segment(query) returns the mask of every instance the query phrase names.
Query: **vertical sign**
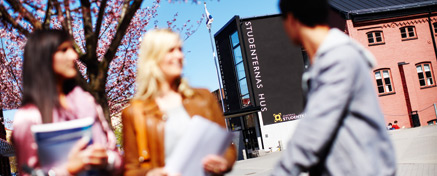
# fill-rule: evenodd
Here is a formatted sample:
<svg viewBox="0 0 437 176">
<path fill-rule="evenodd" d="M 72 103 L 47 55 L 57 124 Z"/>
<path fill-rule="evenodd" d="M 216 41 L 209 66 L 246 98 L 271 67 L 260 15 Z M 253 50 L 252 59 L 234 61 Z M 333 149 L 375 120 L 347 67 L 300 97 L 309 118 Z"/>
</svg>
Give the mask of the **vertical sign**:
<svg viewBox="0 0 437 176">
<path fill-rule="evenodd" d="M 291 44 L 283 28 L 282 20 L 280 16 L 269 16 L 267 17 L 242 19 L 241 26 L 243 42 L 242 41 L 245 52 L 244 60 L 248 69 L 249 76 L 248 84 L 252 84 L 252 95 L 256 105 L 261 107 L 261 111 L 264 125 L 272 124 L 297 119 L 303 117 L 301 113 L 303 109 L 303 97 L 301 85 L 301 78 L 303 71 L 303 58 L 301 48 Z"/>
</svg>

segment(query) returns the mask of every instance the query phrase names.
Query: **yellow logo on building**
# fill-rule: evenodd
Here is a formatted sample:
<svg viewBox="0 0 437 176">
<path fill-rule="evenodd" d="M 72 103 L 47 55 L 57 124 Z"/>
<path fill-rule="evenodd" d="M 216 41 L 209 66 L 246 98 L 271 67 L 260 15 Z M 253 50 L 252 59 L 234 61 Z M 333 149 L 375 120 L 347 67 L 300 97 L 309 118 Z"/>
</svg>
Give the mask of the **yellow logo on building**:
<svg viewBox="0 0 437 176">
<path fill-rule="evenodd" d="M 283 121 L 281 116 L 282 114 L 283 113 L 279 113 L 277 114 L 273 114 L 273 115 L 275 118 L 274 122 L 276 123 L 277 122 L 282 122 Z"/>
</svg>

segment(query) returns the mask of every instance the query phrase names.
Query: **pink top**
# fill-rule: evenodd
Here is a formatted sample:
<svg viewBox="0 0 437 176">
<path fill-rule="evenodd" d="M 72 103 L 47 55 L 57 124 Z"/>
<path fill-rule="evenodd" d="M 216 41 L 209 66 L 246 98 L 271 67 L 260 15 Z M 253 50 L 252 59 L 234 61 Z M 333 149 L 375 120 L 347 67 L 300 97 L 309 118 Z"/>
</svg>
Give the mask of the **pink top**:
<svg viewBox="0 0 437 176">
<path fill-rule="evenodd" d="M 59 122 L 88 117 L 95 117 L 96 121 L 101 123 L 95 123 L 92 128 L 93 136 L 93 142 L 101 144 L 101 146 L 107 146 L 108 160 L 114 159 L 113 165 L 111 167 L 114 171 L 109 173 L 118 174 L 122 168 L 122 158 L 116 147 L 116 140 L 115 136 L 104 117 L 103 112 L 101 107 L 95 103 L 94 99 L 90 94 L 79 87 L 75 87 L 67 96 L 67 101 L 70 109 L 64 109 L 59 111 L 55 110 L 53 112 L 53 122 Z M 21 166 L 26 165 L 32 168 L 38 168 L 39 164 L 37 154 L 37 146 L 31 133 L 30 128 L 33 125 L 42 123 L 41 115 L 37 107 L 33 105 L 27 105 L 20 108 L 16 113 L 14 118 L 12 138 L 16 153 L 17 160 L 20 171 L 20 175 L 28 175 L 21 170 Z M 69 175 L 64 165 L 60 167 L 51 169 L 58 175 Z"/>
</svg>

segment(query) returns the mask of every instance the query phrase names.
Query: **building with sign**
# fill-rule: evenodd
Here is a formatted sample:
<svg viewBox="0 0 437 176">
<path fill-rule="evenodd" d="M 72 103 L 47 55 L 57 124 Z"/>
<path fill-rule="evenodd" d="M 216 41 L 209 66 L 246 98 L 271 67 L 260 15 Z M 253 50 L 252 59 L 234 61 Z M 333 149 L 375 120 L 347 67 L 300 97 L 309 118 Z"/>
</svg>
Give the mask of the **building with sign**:
<svg viewBox="0 0 437 176">
<path fill-rule="evenodd" d="M 281 17 L 277 15 L 248 18 L 234 17 L 219 31 L 215 35 L 215 39 L 223 86 L 225 113 L 229 129 L 238 134 L 237 146 L 241 149 L 245 149 L 249 158 L 253 152 L 260 149 L 276 151 L 279 146 L 286 148 L 286 142 L 292 134 L 297 123 L 295 119 L 304 118 L 303 109 L 304 101 L 301 85 L 301 76 L 308 63 L 306 54 L 301 48 L 292 45 L 284 31 Z M 435 124 L 437 120 L 437 90 L 435 73 L 437 72 L 437 2 L 433 0 L 418 0 L 413 2 L 408 0 L 390 1 L 364 0 L 330 0 L 331 11 L 329 17 L 329 26 L 338 28 L 360 43 L 374 54 L 378 64 L 369 74 L 373 75 L 375 90 L 378 95 L 386 123 L 397 121 L 400 127 L 407 128 Z"/>
<path fill-rule="evenodd" d="M 276 151 L 285 144 L 291 135 L 296 124 L 294 120 L 303 117 L 303 95 L 301 87 L 301 76 L 304 70 L 304 53 L 301 48 L 291 44 L 283 28 L 281 16 L 276 15 L 247 18 L 234 17 L 219 31 L 215 35 L 217 53 L 222 77 L 225 111 L 225 117 L 227 118 L 228 128 L 238 134 L 240 140 L 236 142 L 240 152 L 244 148 L 249 158 L 260 149 Z"/>
</svg>

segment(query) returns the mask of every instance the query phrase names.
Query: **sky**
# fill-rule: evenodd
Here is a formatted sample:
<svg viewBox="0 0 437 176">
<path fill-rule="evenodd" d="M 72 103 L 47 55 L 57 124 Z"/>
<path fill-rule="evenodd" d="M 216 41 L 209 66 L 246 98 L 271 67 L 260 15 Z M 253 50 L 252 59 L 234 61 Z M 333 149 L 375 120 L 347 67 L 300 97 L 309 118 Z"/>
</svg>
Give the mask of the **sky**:
<svg viewBox="0 0 437 176">
<path fill-rule="evenodd" d="M 6 120 L 12 120 L 14 115 L 16 111 L 17 110 L 5 110 L 4 109 L 3 114 Z M 12 124 L 10 123 L 5 123 L 5 127 L 8 129 L 12 129 Z"/>
<path fill-rule="evenodd" d="M 206 88 L 213 91 L 219 88 L 219 86 L 216 69 L 214 62 L 212 51 L 210 36 L 205 24 L 206 20 L 203 20 L 202 24 L 194 34 L 184 42 L 183 50 L 185 55 L 184 76 L 189 82 L 191 86 L 196 87 Z M 233 16 L 237 15 L 242 18 L 275 14 L 279 14 L 278 0 L 206 0 L 208 11 L 212 15 L 214 20 L 211 28 L 212 36 L 224 26 Z M 185 22 L 189 19 L 195 22 L 200 19 L 204 11 L 203 1 L 199 1 L 201 4 L 195 4 L 191 2 L 183 3 L 178 2 L 168 3 L 168 1 L 162 1 L 158 11 L 157 19 L 161 22 L 158 24 L 164 24 L 160 27 L 166 27 L 166 21 L 172 18 L 175 13 L 178 12 L 178 17 L 177 21 L 181 22 Z"/>
<path fill-rule="evenodd" d="M 210 36 L 205 24 L 206 20 L 204 19 L 196 32 L 186 40 L 184 42 L 183 50 L 185 55 L 184 76 L 188 81 L 191 86 L 195 87 L 206 88 L 213 91 L 219 88 L 218 79 L 213 57 Z M 278 0 L 206 0 L 208 10 L 214 19 L 211 30 L 212 32 L 212 36 L 224 26 L 233 16 L 237 15 L 243 18 L 275 14 L 279 14 Z M 170 3 L 165 0 L 160 2 L 160 6 L 158 9 L 158 16 L 153 20 L 158 20 L 158 27 L 167 27 L 167 21 L 172 19 L 176 12 L 178 14 L 176 24 L 183 25 L 187 20 L 191 20 L 191 24 L 197 27 L 196 21 L 200 20 L 200 19 L 205 12 L 204 9 L 203 0 L 198 4 L 193 3 L 189 0 L 189 2 L 174 2 Z M 16 110 L 4 111 L 4 115 L 7 120 L 12 120 Z M 142 7 L 150 6 L 152 0 L 144 0 Z M 6 124 L 6 128 L 12 129 L 11 124 Z M 148 27 L 153 28 L 153 26 Z"/>
</svg>

